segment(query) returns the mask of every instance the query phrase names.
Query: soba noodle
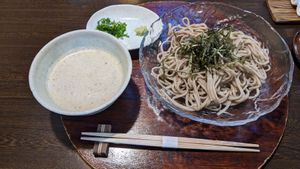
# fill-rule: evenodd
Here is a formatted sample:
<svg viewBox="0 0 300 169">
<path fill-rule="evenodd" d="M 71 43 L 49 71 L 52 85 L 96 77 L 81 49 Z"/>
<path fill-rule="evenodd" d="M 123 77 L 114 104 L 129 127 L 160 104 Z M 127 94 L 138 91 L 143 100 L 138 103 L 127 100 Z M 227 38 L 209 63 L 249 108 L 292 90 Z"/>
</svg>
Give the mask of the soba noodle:
<svg viewBox="0 0 300 169">
<path fill-rule="evenodd" d="M 233 52 L 236 60 L 229 63 L 222 63 L 222 67 L 208 67 L 204 70 L 192 72 L 188 56 L 182 56 L 180 49 L 180 44 L 190 37 L 195 37 L 206 33 L 209 29 L 206 24 L 191 24 L 187 18 L 183 18 L 183 26 L 169 26 L 169 31 L 167 39 L 160 46 L 160 53 L 156 56 L 159 63 L 158 67 L 153 67 L 151 74 L 157 81 L 159 86 L 159 93 L 166 98 L 177 107 L 185 111 L 198 111 L 204 109 L 211 110 L 219 115 L 228 113 L 227 110 L 230 106 L 238 104 L 248 99 L 256 98 L 260 93 L 259 89 L 267 77 L 267 72 L 271 67 L 269 62 L 268 49 L 263 47 L 261 43 L 250 36 L 240 31 L 235 31 L 229 32 L 229 37 L 236 47 Z M 170 47 L 165 49 L 166 44 Z"/>
</svg>

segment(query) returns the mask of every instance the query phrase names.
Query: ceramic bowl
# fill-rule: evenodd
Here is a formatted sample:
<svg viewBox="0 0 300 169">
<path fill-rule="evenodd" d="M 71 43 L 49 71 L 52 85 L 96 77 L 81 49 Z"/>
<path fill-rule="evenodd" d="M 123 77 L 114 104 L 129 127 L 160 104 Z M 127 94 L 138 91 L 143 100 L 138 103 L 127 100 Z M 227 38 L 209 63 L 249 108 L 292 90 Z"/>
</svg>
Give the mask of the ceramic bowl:
<svg viewBox="0 0 300 169">
<path fill-rule="evenodd" d="M 53 112 L 64 115 L 74 116 L 89 115 L 94 114 L 100 112 L 104 110 L 112 104 L 122 93 L 125 89 L 129 82 L 132 70 L 132 63 L 130 54 L 126 47 L 115 38 L 109 34 L 98 31 L 84 30 L 77 30 L 75 31 L 69 32 L 59 36 L 48 43 L 38 52 L 33 61 L 30 68 L 29 75 L 29 84 L 33 95 L 40 104 L 47 109 Z M 49 74 L 50 69 L 57 61 L 61 59 L 70 53 L 76 51 L 84 50 L 86 49 L 100 49 L 110 53 L 116 57 L 121 64 L 124 77 L 120 88 L 117 89 L 117 93 L 106 102 L 94 108 L 87 110 L 74 112 L 72 111 L 68 111 L 58 106 L 51 98 L 47 89 L 47 81 Z"/>
</svg>

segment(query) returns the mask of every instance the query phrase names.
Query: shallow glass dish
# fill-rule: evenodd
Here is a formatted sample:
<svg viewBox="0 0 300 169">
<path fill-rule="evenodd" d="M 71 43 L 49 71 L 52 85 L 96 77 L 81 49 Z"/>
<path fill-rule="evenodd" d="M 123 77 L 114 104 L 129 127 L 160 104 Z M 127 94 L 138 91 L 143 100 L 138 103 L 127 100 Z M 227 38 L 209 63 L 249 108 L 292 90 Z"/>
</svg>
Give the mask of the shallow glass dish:
<svg viewBox="0 0 300 169">
<path fill-rule="evenodd" d="M 152 24 L 152 29 L 145 35 L 140 47 L 139 58 L 141 69 L 147 89 L 151 93 L 151 97 L 165 109 L 175 113 L 181 116 L 186 117 L 199 122 L 221 126 L 233 126 L 242 125 L 256 120 L 260 117 L 275 110 L 279 105 L 282 99 L 288 92 L 291 85 L 294 66 L 290 51 L 286 43 L 274 28 L 265 20 L 260 16 L 248 11 L 243 10 L 239 8 L 222 3 L 208 2 L 201 2 L 197 3 L 188 3 L 172 10 L 166 13 L 157 21 Z M 156 81 L 151 75 L 151 69 L 158 64 L 156 56 L 159 51 L 159 44 L 166 39 L 168 30 L 168 24 L 177 25 L 182 25 L 182 17 L 188 17 L 192 23 L 205 23 L 211 28 L 224 25 L 231 25 L 235 30 L 239 30 L 254 37 L 270 50 L 270 54 L 271 70 L 267 72 L 267 81 L 261 86 L 259 96 L 254 99 L 249 99 L 235 106 L 232 106 L 226 111 L 234 115 L 224 115 L 218 116 L 215 112 L 204 109 L 200 111 L 184 111 L 177 107 L 162 96 L 158 92 L 159 87 Z M 150 32 L 155 32 L 153 29 L 161 20 L 163 24 L 163 30 L 158 39 Z M 147 46 L 143 43 L 151 39 L 151 44 Z"/>
</svg>

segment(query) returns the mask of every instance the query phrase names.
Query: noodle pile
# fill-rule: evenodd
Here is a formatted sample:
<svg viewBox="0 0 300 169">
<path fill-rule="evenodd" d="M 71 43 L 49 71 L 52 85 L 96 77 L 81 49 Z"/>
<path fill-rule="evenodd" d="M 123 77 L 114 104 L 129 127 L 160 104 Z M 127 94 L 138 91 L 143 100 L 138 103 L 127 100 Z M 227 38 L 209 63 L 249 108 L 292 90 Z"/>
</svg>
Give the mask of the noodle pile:
<svg viewBox="0 0 300 169">
<path fill-rule="evenodd" d="M 260 87 L 267 77 L 267 71 L 271 68 L 268 55 L 269 53 L 268 49 L 264 48 L 260 42 L 240 31 L 235 31 L 229 32 L 229 38 L 236 47 L 233 51 L 235 60 L 227 63 L 222 61 L 221 67 L 208 67 L 204 70 L 193 72 L 190 63 L 190 56 L 183 55 L 181 49 L 181 44 L 185 43 L 188 38 L 192 37 L 196 37 L 202 34 L 206 34 L 209 29 L 204 23 L 198 24 L 191 24 L 187 18 L 183 18 L 183 26 L 169 26 L 168 38 L 160 46 L 160 52 L 157 56 L 159 65 L 152 68 L 151 75 L 157 80 L 159 87 L 159 93 L 166 98 L 177 107 L 185 111 L 198 111 L 203 109 L 207 109 L 217 113 L 217 115 L 228 114 L 227 109 L 231 106 L 236 105 L 248 99 L 256 98 L 260 93 Z M 164 49 L 167 44 L 168 48 Z M 219 52 L 220 57 L 223 58 Z"/>
</svg>

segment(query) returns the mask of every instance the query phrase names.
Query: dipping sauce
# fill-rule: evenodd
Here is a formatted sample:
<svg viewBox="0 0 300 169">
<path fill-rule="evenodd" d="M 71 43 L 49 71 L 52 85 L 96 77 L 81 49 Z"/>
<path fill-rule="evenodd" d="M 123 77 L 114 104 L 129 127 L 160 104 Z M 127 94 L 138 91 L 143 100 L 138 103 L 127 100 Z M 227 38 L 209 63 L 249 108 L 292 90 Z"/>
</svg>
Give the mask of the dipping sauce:
<svg viewBox="0 0 300 169">
<path fill-rule="evenodd" d="M 113 97 L 119 90 L 121 88 L 124 75 L 120 61 L 113 55 L 103 50 L 97 49 L 85 49 L 70 54 L 64 57 L 55 64 L 49 72 L 47 83 L 47 88 L 50 96 L 59 107 L 67 111 L 82 111 L 98 107 Z"/>
</svg>

